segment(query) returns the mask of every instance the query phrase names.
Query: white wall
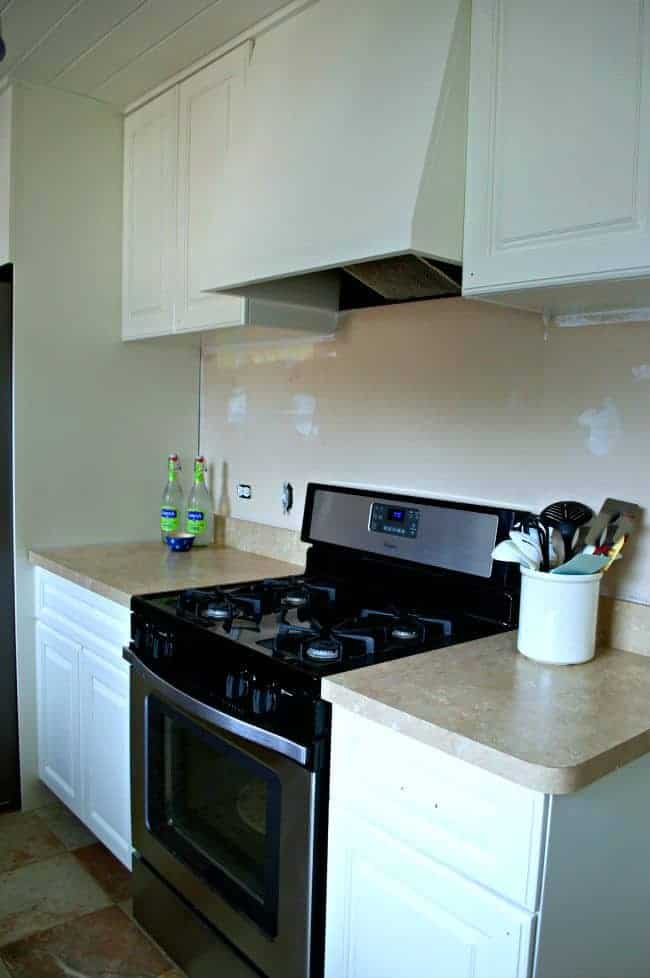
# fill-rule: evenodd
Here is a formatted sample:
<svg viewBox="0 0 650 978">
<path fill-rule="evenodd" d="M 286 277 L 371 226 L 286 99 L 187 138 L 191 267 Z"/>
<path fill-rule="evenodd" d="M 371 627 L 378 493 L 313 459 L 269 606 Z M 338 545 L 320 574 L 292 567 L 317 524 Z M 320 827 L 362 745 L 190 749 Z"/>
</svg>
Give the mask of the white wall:
<svg viewBox="0 0 650 978">
<path fill-rule="evenodd" d="M 15 458 L 18 664 L 22 786 L 25 808 L 38 801 L 36 775 L 32 574 L 26 559 L 29 547 L 154 539 L 158 533 L 158 506 L 168 450 L 178 450 L 188 459 L 196 450 L 198 401 L 198 342 L 194 337 L 123 344 L 120 339 L 122 118 L 98 102 L 45 89 L 16 89 L 12 250 L 15 261 Z"/>
<path fill-rule="evenodd" d="M 291 346 L 271 345 L 204 353 L 201 449 L 215 465 L 215 501 L 235 517 L 293 527 L 300 526 L 306 481 L 342 482 L 436 495 L 511 504 L 538 509 L 559 498 L 578 498 L 598 508 L 608 494 L 650 507 L 650 466 L 648 444 L 650 397 L 650 324 L 546 330 L 538 316 L 458 299 L 404 305 L 349 313 L 335 342 Z M 650 534 L 647 523 L 607 582 L 622 596 L 650 603 Z M 296 488 L 296 505 L 291 518 L 282 517 L 279 496 L 284 478 Z M 236 481 L 253 483 L 251 502 L 235 499 Z M 226 462 L 226 497 L 221 475 Z"/>
</svg>

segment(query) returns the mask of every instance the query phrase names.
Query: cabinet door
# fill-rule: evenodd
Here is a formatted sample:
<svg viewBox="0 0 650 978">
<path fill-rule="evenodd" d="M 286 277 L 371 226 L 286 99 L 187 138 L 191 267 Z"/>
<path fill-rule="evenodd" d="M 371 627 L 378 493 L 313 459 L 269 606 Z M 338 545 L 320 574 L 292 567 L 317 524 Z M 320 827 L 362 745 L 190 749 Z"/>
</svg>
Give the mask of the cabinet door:
<svg viewBox="0 0 650 978">
<path fill-rule="evenodd" d="M 401 975 L 411 978 L 525 978 L 529 973 L 533 922 L 535 918 L 419 854 L 335 805 L 330 810 L 326 938 L 326 978 L 394 978 Z"/>
<path fill-rule="evenodd" d="M 178 112 L 178 91 L 175 87 L 126 118 L 124 132 L 123 304 L 123 339 L 133 339 L 173 332 L 176 249 L 176 191 Z"/>
<path fill-rule="evenodd" d="M 81 767 L 83 819 L 88 826 L 127 868 L 131 869 L 130 772 L 129 721 L 129 671 L 108 664 L 105 659 L 85 646 L 81 654 L 80 696 L 81 704 Z"/>
<path fill-rule="evenodd" d="M 241 110 L 241 94 L 244 84 L 249 45 L 243 45 L 180 84 L 179 118 L 178 261 L 179 278 L 175 328 L 180 331 L 238 325 L 243 322 L 244 300 L 231 295 L 215 295 L 201 291 L 210 285 L 213 276 L 216 281 L 213 253 L 216 233 L 223 234 L 224 197 L 227 192 L 225 174 L 234 113 Z"/>
<path fill-rule="evenodd" d="M 472 14 L 472 42 L 464 264 L 464 293 L 469 294 L 534 283 L 540 285 L 646 273 L 650 264 L 650 18 L 644 0 L 571 0 L 474 0 Z"/>
<path fill-rule="evenodd" d="M 38 755 L 39 763 L 39 776 L 60 799 L 77 814 L 81 815 L 79 739 L 79 702 L 78 689 L 80 645 L 39 623 L 36 630 L 37 658 Z"/>
</svg>

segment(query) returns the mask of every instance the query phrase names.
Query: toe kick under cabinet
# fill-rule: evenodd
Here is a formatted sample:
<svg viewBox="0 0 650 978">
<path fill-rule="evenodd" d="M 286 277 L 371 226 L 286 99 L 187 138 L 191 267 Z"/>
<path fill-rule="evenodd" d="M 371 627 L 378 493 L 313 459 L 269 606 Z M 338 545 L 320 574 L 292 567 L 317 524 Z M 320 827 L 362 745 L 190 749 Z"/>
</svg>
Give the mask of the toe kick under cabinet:
<svg viewBox="0 0 650 978">
<path fill-rule="evenodd" d="M 510 782 L 338 706 L 333 707 L 332 773 L 330 795 L 325 978 L 613 978 L 647 978 L 650 953 L 646 912 L 650 902 L 650 861 L 647 844 L 647 812 L 650 805 L 650 758 L 644 756 L 572 795 L 550 796 Z"/>
<path fill-rule="evenodd" d="M 131 867 L 130 765 L 129 730 L 129 667 L 122 657 L 122 649 L 129 639 L 129 609 L 44 570 L 36 568 L 36 636 L 39 776 L 44 782 L 110 850 L 127 868 Z"/>
</svg>

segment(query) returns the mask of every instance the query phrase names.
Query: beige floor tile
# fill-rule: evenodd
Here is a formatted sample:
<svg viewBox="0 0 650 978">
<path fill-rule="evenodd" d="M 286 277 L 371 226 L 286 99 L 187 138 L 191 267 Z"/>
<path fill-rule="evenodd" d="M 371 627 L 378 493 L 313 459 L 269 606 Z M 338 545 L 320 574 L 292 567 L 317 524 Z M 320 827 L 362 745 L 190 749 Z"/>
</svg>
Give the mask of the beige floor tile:
<svg viewBox="0 0 650 978">
<path fill-rule="evenodd" d="M 120 908 L 125 914 L 131 918 L 133 918 L 133 898 L 130 898 L 124 901 L 123 901 L 118 904 Z"/>
<path fill-rule="evenodd" d="M 0 978 L 12 978 L 10 973 L 0 958 Z"/>
<path fill-rule="evenodd" d="M 36 861 L 48 858 L 64 850 L 62 842 L 52 833 L 44 822 L 34 814 L 17 812 L 3 815 L 0 821 L 0 873 L 12 870 Z"/>
<path fill-rule="evenodd" d="M 72 854 L 83 867 L 99 884 L 113 902 L 120 903 L 128 899 L 131 893 L 131 874 L 109 851 L 102 843 L 96 843 L 76 850 Z"/>
<path fill-rule="evenodd" d="M 81 866 L 71 854 L 65 853 L 40 862 L 34 863 L 0 875 L 0 946 L 16 941 L 29 935 L 106 906 L 111 902 L 99 885 Z"/>
<path fill-rule="evenodd" d="M 66 849 L 71 850 L 90 845 L 97 842 L 96 838 L 76 817 L 68 808 L 57 801 L 42 808 L 36 809 L 34 813 L 60 841 Z"/>
<path fill-rule="evenodd" d="M 169 962 L 135 924 L 116 907 L 109 907 L 23 939 L 3 949 L 2 954 L 14 978 L 98 978 L 157 978 L 169 970 Z"/>
</svg>

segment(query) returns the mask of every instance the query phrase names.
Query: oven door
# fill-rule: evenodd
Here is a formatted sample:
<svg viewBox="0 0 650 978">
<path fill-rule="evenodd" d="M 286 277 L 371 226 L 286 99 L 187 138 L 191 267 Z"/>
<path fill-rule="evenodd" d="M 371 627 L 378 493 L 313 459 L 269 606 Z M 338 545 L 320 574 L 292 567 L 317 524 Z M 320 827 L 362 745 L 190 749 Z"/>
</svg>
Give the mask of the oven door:
<svg viewBox="0 0 650 978">
<path fill-rule="evenodd" d="M 304 978 L 312 973 L 310 958 L 314 851 L 320 775 L 285 754 L 303 755 L 301 747 L 279 737 L 274 751 L 272 734 L 198 703 L 168 684 L 132 657 L 131 706 L 133 842 L 142 859 L 270 978 Z M 266 747 L 247 738 L 264 739 Z"/>
</svg>

